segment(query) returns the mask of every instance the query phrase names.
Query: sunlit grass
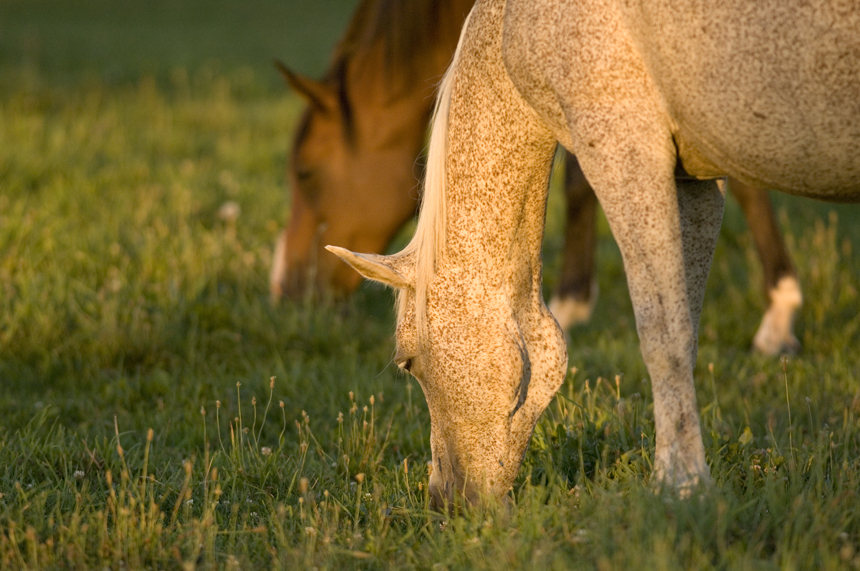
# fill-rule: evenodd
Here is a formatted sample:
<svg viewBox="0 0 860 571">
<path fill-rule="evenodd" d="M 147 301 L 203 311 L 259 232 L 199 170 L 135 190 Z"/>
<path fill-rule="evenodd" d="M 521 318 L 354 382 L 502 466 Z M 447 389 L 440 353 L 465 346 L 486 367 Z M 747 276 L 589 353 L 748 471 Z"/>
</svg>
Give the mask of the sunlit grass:
<svg viewBox="0 0 860 571">
<path fill-rule="evenodd" d="M 570 375 L 539 423 L 508 507 L 467 510 L 455 519 L 428 511 L 429 418 L 419 386 L 391 366 L 393 320 L 389 294 L 368 286 L 348 305 L 268 304 L 267 277 L 273 239 L 289 212 L 283 174 L 289 139 L 301 104 L 252 72 L 177 71 L 164 81 L 147 76 L 114 86 L 98 79 L 60 87 L 46 80 L 0 92 L 0 500 L 0 568 L 353 568 L 814 569 L 859 567 L 860 375 L 855 347 L 860 343 L 856 212 L 844 207 L 836 215 L 793 199 L 780 202 L 806 299 L 797 327 L 805 352 L 785 362 L 749 355 L 749 345 L 764 304 L 749 236 L 730 202 L 703 313 L 697 389 L 714 486 L 684 503 L 654 492 L 650 480 L 654 443 L 652 393 L 639 352 L 620 257 L 602 222 L 599 258 L 601 295 L 592 323 L 570 332 Z M 551 273 L 560 230 L 554 196 L 547 245 Z"/>
</svg>

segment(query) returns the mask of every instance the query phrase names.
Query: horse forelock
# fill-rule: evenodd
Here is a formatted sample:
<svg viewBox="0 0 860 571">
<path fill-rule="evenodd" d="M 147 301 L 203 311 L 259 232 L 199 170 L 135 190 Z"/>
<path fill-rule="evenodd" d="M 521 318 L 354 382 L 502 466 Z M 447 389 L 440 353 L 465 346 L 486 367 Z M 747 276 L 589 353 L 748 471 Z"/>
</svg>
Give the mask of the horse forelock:
<svg viewBox="0 0 860 571">
<path fill-rule="evenodd" d="M 433 115 L 424 182 L 424 189 L 416 231 L 412 238 L 400 254 L 405 256 L 412 255 L 415 259 L 415 282 L 414 286 L 415 322 L 419 347 L 426 338 L 428 290 L 438 265 L 445 252 L 447 223 L 447 177 L 446 162 L 450 101 L 464 35 L 471 16 L 471 12 L 463 24 L 463 30 L 450 65 L 440 82 Z M 398 296 L 398 322 L 402 319 L 407 309 L 406 291 L 399 291 Z"/>
</svg>

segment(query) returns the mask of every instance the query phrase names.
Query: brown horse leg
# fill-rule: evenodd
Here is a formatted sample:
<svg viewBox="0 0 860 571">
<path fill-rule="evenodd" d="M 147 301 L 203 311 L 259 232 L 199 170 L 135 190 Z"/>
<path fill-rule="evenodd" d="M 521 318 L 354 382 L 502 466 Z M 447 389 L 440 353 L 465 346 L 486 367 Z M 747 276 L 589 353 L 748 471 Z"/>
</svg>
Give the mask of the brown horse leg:
<svg viewBox="0 0 860 571">
<path fill-rule="evenodd" d="M 585 322 L 590 318 L 597 296 L 597 284 L 594 278 L 595 268 L 596 233 L 596 212 L 597 202 L 594 192 L 583 174 L 575 157 L 569 153 L 565 153 L 565 190 L 567 202 L 567 213 L 562 272 L 559 283 L 548 306 L 563 330 L 575 324 Z"/>
<path fill-rule="evenodd" d="M 775 217 L 772 205 L 767 192 L 744 184 L 732 178 L 728 187 L 740 205 L 753 235 L 755 245 L 764 269 L 764 286 L 770 305 L 753 340 L 753 348 L 763 354 L 773 356 L 784 352 L 795 353 L 801 348 L 799 342 L 793 333 L 793 322 L 796 311 L 802 303 L 802 296 L 797 276 Z"/>
</svg>

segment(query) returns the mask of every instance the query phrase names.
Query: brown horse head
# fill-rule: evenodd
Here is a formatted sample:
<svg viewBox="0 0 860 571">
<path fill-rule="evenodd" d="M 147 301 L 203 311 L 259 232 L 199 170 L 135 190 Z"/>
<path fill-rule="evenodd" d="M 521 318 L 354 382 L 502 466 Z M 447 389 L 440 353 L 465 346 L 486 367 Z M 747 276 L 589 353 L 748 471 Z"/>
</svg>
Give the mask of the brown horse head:
<svg viewBox="0 0 860 571">
<path fill-rule="evenodd" d="M 278 239 L 270 283 L 273 299 L 299 296 L 310 290 L 330 289 L 336 294 L 349 293 L 361 282 L 359 276 L 329 256 L 321 256 L 323 244 L 337 242 L 362 251 L 381 252 L 396 232 L 415 211 L 417 192 L 411 195 L 402 189 L 416 186 L 417 180 L 412 168 L 424 134 L 401 121 L 414 122 L 412 112 L 398 118 L 376 114 L 371 103 L 351 100 L 346 84 L 348 71 L 344 68 L 335 80 L 317 81 L 300 76 L 278 62 L 278 66 L 287 83 L 308 102 L 294 139 L 287 175 L 292 192 L 291 223 Z M 358 117 L 353 117 L 352 110 L 356 104 L 363 110 Z"/>
<path fill-rule="evenodd" d="M 288 228 L 279 236 L 270 281 L 272 297 L 293 296 L 312 290 L 330 289 L 337 293 L 348 293 L 358 285 L 360 278 L 329 256 L 322 255 L 321 244 L 336 243 L 359 251 L 382 252 L 402 225 L 414 214 L 417 204 L 418 171 L 414 164 L 423 146 L 436 81 L 444 71 L 459 36 L 459 30 L 473 0 L 363 0 L 333 55 L 332 62 L 322 82 L 304 78 L 277 64 L 290 87 L 309 103 L 295 136 L 288 171 L 288 182 L 292 190 L 292 219 Z"/>
</svg>

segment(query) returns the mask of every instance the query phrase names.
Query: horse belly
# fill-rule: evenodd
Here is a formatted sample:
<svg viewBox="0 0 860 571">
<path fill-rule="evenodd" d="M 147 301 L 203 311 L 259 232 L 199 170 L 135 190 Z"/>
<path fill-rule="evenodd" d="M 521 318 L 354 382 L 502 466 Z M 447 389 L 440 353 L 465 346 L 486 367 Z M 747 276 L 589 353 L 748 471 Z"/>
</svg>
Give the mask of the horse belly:
<svg viewBox="0 0 860 571">
<path fill-rule="evenodd" d="M 675 137 L 682 163 L 689 174 L 704 177 L 727 174 L 755 185 L 828 200 L 860 201 L 860 32 L 860 4 L 817 1 L 801 5 L 790 0 L 770 0 L 748 3 L 731 0 L 684 4 L 656 0 L 627 11 L 626 19 L 645 61 L 675 123 Z"/>
</svg>

